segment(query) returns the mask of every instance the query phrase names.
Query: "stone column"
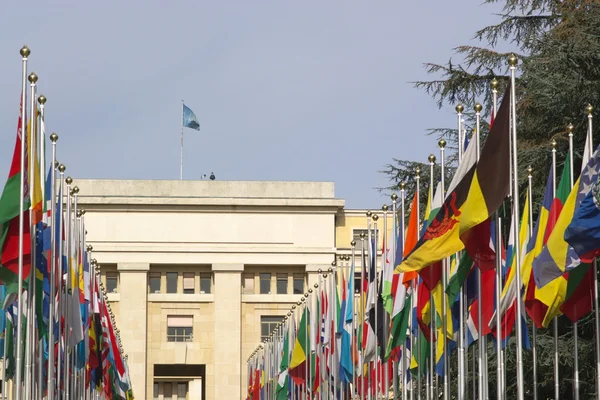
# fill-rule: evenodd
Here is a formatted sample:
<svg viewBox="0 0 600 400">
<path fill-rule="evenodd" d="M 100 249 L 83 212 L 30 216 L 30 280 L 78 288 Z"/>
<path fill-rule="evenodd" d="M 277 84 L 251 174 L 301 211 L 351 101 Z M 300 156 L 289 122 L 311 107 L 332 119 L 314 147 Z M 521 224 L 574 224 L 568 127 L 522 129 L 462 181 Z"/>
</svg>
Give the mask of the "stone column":
<svg viewBox="0 0 600 400">
<path fill-rule="evenodd" d="M 214 360 L 212 373 L 214 385 L 213 398 L 218 399 L 241 399 L 241 384 L 241 275 L 244 268 L 243 264 L 213 264 L 212 269 L 214 276 L 214 346 L 213 350 Z"/>
<path fill-rule="evenodd" d="M 124 350 L 128 357 L 128 366 L 132 385 L 136 398 L 146 399 L 147 379 L 147 280 L 147 275 L 150 268 L 149 263 L 119 263 L 117 267 L 119 272 L 120 286 L 119 311 L 119 329 Z"/>
</svg>

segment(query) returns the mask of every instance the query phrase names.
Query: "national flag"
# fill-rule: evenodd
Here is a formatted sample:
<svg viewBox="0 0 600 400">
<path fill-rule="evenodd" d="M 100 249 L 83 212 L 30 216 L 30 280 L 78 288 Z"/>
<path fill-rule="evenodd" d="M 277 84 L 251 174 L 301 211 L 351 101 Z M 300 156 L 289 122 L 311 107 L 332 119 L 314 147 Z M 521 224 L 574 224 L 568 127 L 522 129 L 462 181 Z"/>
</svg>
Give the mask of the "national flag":
<svg viewBox="0 0 600 400">
<path fill-rule="evenodd" d="M 26 141 L 22 136 L 22 121 L 20 112 L 18 122 L 16 140 L 11 164 L 7 181 L 4 187 L 0 200 L 0 247 L 2 252 L 0 262 L 0 279 L 5 285 L 8 294 L 17 292 L 18 278 L 19 238 L 19 215 L 23 212 L 23 224 L 25 228 L 23 232 L 23 277 L 29 276 L 31 246 L 29 213 L 24 211 L 29 209 L 30 205 L 27 151 L 24 159 L 25 170 L 21 172 L 21 154 L 22 140 Z M 24 180 L 23 207 L 20 211 L 21 176 Z"/>
<path fill-rule="evenodd" d="M 194 129 L 199 131 L 200 129 L 200 125 L 196 116 L 194 112 L 184 104 L 183 105 L 183 111 L 182 120 L 183 126 L 189 128 Z"/>
<path fill-rule="evenodd" d="M 509 170 L 510 158 L 509 142 L 510 136 L 510 84 L 503 99 L 495 121 L 482 150 L 480 160 L 468 170 L 453 190 L 449 192 L 442 208 L 428 227 L 412 253 L 397 267 L 395 272 L 416 271 L 452 255 L 464 248 L 464 242 L 468 242 L 471 229 L 487 220 L 499 207 L 508 193 L 510 178 Z"/>
<path fill-rule="evenodd" d="M 576 250 L 564 239 L 567 234 L 570 241 L 577 244 L 576 236 L 574 236 L 573 230 L 567 232 L 567 229 L 578 212 L 583 201 L 592 190 L 600 169 L 600 147 L 597 148 L 585 169 L 575 184 L 565 203 L 561 213 L 542 253 L 535 260 L 533 266 L 536 283 L 537 287 L 542 287 L 578 266 L 582 262 Z M 585 213 L 583 209 L 580 214 Z M 585 248 L 579 250 L 583 252 Z"/>
<path fill-rule="evenodd" d="M 305 367 L 307 360 L 307 355 L 309 351 L 309 339 L 307 336 L 307 318 L 308 310 L 305 306 L 298 328 L 289 366 L 289 376 L 299 385 L 306 381 L 306 374 Z"/>
</svg>

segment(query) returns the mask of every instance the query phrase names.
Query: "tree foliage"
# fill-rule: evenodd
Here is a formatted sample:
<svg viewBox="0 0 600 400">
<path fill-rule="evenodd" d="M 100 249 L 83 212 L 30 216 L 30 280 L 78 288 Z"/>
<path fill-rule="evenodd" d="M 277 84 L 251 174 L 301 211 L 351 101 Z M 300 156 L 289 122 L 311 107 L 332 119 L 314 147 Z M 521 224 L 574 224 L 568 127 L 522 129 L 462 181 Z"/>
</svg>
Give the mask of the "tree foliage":
<svg viewBox="0 0 600 400">
<path fill-rule="evenodd" d="M 481 29 L 474 34 L 480 45 L 462 45 L 455 48 L 460 64 L 450 59 L 447 63 L 427 62 L 423 67 L 434 79 L 415 82 L 415 86 L 429 94 L 439 107 L 453 107 L 461 103 L 465 108 L 464 118 L 467 132 L 472 132 L 475 124 L 474 115 L 471 111 L 477 100 L 483 105 L 482 121 L 489 121 L 493 105 L 490 83 L 495 77 L 500 83 L 499 93 L 503 93 L 510 76 L 507 61 L 508 53 L 499 51 L 499 46 L 514 48 L 519 60 L 517 71 L 517 113 L 518 155 L 520 187 L 527 187 L 527 166 L 533 167 L 534 213 L 537 213 L 548 174 L 551 168 L 552 140 L 557 142 L 557 170 L 560 175 L 568 150 L 567 124 L 574 125 L 575 177 L 580 170 L 588 120 L 585 109 L 588 104 L 600 106 L 600 0 L 504 0 L 498 23 Z M 592 319 L 588 316 L 580 322 L 579 349 L 580 398 L 593 398 L 595 394 L 594 385 L 595 357 Z M 538 354 L 538 399 L 554 397 L 553 364 L 554 344 L 551 330 L 538 330 L 537 344 Z M 559 344 L 561 384 L 561 397 L 570 398 L 573 373 L 573 331 L 571 323 L 561 318 Z M 428 165 L 410 160 L 394 160 L 381 171 L 390 178 L 390 185 L 382 191 L 397 191 L 401 182 L 414 182 L 414 172 L 417 166 L 421 168 L 421 177 L 428 174 Z M 450 127 L 428 129 L 426 134 L 448 141 L 448 153 L 455 152 L 457 143 L 456 121 L 449 121 Z M 506 351 L 508 394 L 510 398 L 516 395 L 514 338 Z M 490 399 L 495 398 L 495 361 L 494 350 L 490 347 Z M 531 394 L 532 370 L 531 357 L 524 356 L 527 391 Z M 456 166 L 456 155 L 447 154 L 451 168 Z M 482 123 L 481 136 L 485 137 L 488 126 Z M 497 3 L 501 0 L 486 0 L 485 3 Z"/>
</svg>

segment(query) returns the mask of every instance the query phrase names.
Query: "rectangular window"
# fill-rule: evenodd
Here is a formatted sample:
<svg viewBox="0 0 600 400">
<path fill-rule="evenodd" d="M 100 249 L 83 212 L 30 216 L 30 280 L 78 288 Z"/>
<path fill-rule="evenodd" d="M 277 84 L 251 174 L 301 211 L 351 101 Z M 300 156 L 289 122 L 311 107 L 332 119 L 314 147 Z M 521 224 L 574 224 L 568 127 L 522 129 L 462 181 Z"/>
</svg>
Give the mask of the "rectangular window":
<svg viewBox="0 0 600 400">
<path fill-rule="evenodd" d="M 149 293 L 160 293 L 161 279 L 161 273 L 159 272 L 151 272 L 149 275 Z"/>
<path fill-rule="evenodd" d="M 117 291 L 117 273 L 111 272 L 107 273 L 106 274 L 106 289 L 107 293 L 116 293 Z"/>
<path fill-rule="evenodd" d="M 167 342 L 191 342 L 193 338 L 193 316 L 167 316 Z"/>
<path fill-rule="evenodd" d="M 287 294 L 288 290 L 287 285 L 288 287 L 288 275 L 286 274 L 277 274 L 277 294 Z"/>
<path fill-rule="evenodd" d="M 271 292 L 271 274 L 269 273 L 261 273 L 260 276 L 260 294 L 270 294 Z"/>
<path fill-rule="evenodd" d="M 212 277 L 211 273 L 203 273 L 201 274 L 200 275 L 200 293 L 203 294 L 210 294 L 211 292 L 212 281 Z"/>
<path fill-rule="evenodd" d="M 293 286 L 294 294 L 304 294 L 304 275 L 294 274 Z"/>
<path fill-rule="evenodd" d="M 242 294 L 254 294 L 254 274 L 251 274 L 247 273 L 243 275 L 243 283 Z"/>
<path fill-rule="evenodd" d="M 284 316 L 261 316 L 261 341 L 268 339 L 272 331 L 276 328 L 279 323 L 283 321 Z"/>
<path fill-rule="evenodd" d="M 187 395 L 188 390 L 188 386 L 187 382 L 179 382 L 177 385 L 177 399 L 180 400 L 185 400 Z"/>
<path fill-rule="evenodd" d="M 177 287 L 178 273 L 176 272 L 168 272 L 166 273 L 167 281 L 167 293 L 177 293 Z"/>
<path fill-rule="evenodd" d="M 166 399 L 170 399 L 172 396 L 172 383 L 168 382 L 170 383 L 164 383 L 163 386 L 163 397 Z"/>
<path fill-rule="evenodd" d="M 359 272 L 357 273 L 355 273 L 354 286 L 354 293 L 356 294 L 360 294 L 362 282 L 361 279 L 361 273 Z"/>
<path fill-rule="evenodd" d="M 194 294 L 195 292 L 195 274 L 192 272 L 185 272 L 183 275 L 183 290 L 184 294 Z"/>
</svg>

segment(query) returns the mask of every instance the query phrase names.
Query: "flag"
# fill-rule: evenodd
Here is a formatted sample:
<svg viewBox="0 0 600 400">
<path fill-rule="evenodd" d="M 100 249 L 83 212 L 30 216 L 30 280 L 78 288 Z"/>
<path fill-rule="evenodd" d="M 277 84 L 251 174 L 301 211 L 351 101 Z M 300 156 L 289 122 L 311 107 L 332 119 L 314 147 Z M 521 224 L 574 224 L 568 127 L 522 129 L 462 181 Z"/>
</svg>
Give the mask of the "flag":
<svg viewBox="0 0 600 400">
<path fill-rule="evenodd" d="M 510 177 L 509 169 L 510 161 L 510 152 L 509 148 L 510 136 L 510 84 L 505 93 L 495 121 L 482 150 L 480 158 L 476 164 L 468 170 L 452 191 L 448 193 L 442 207 L 428 227 L 414 249 L 396 269 L 396 273 L 409 271 L 420 270 L 429 265 L 442 260 L 464 248 L 466 243 L 471 240 L 470 233 L 471 229 L 486 221 L 499 207 L 509 191 Z"/>
<path fill-rule="evenodd" d="M 307 355 L 309 342 L 309 338 L 307 338 L 307 315 L 308 311 L 305 306 L 298 328 L 294 346 L 293 347 L 289 368 L 289 374 L 295 382 L 299 385 L 305 382 L 306 378 L 305 364 L 307 361 Z"/>
<path fill-rule="evenodd" d="M 182 119 L 183 123 L 183 126 L 189 128 L 194 129 L 199 131 L 200 129 L 200 125 L 196 116 L 192 110 L 183 104 L 183 115 Z"/>
<path fill-rule="evenodd" d="M 579 246 L 577 231 L 573 229 L 567 230 L 574 220 L 576 226 L 581 223 L 582 219 L 575 216 L 584 216 L 591 200 L 585 203 L 586 209 L 579 211 L 584 200 L 595 186 L 600 168 L 600 147 L 598 147 L 574 186 L 566 201 L 554 228 L 548 239 L 547 243 L 541 254 L 534 260 L 533 267 L 536 285 L 542 287 L 578 266 L 581 262 L 579 254 L 569 243 L 573 241 L 578 247 L 580 252 L 584 252 L 588 247 Z"/>
<path fill-rule="evenodd" d="M 19 237 L 19 219 L 20 211 L 23 211 L 23 224 L 24 228 L 23 247 L 23 275 L 24 279 L 29 276 L 30 256 L 31 247 L 29 215 L 25 210 L 29 209 L 30 203 L 28 179 L 28 160 L 26 152 L 24 163 L 26 171 L 21 171 L 21 149 L 23 137 L 22 132 L 22 120 L 19 113 L 16 141 L 8 178 L 0 198 L 0 240 L 1 256 L 0 279 L 6 286 L 7 294 L 17 293 L 18 277 Z M 22 174 L 24 178 L 24 199 L 23 210 L 19 210 L 20 204 L 21 178 Z"/>
</svg>

